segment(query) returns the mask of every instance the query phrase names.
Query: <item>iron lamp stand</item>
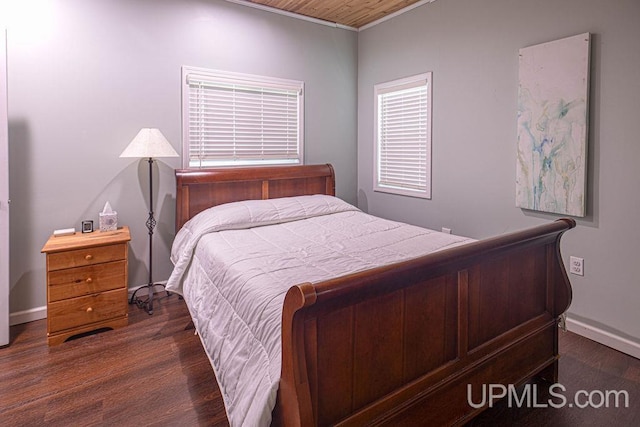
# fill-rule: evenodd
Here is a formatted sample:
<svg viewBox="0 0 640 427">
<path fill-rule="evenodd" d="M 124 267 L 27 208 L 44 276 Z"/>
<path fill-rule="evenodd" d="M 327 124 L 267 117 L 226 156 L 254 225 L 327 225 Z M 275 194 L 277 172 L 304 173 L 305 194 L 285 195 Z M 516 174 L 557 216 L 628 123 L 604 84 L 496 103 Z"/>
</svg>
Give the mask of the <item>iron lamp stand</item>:
<svg viewBox="0 0 640 427">
<path fill-rule="evenodd" d="M 152 165 L 154 161 L 150 156 L 148 159 L 149 167 L 149 215 L 146 224 L 148 230 L 149 240 L 149 275 L 148 284 L 142 286 L 135 290 L 132 295 L 130 300 L 130 304 L 135 303 L 139 308 L 143 308 L 149 315 L 153 315 L 153 303 L 155 287 L 160 286 L 165 287 L 165 285 L 161 283 L 154 283 L 152 277 L 152 264 L 153 232 L 156 225 L 156 221 L 154 217 L 153 207 L 152 178 Z M 148 295 L 145 300 L 135 296 L 141 289 L 147 289 Z M 170 292 L 167 292 L 167 296 L 169 296 Z"/>
</svg>

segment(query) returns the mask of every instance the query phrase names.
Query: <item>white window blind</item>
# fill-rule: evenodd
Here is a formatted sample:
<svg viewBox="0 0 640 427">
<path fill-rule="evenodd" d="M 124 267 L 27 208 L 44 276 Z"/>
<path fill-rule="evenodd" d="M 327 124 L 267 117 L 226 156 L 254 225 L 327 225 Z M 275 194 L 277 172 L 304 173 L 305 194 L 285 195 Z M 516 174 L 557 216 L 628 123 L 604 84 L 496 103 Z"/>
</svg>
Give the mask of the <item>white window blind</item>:
<svg viewBox="0 0 640 427">
<path fill-rule="evenodd" d="M 376 117 L 375 132 L 376 145 L 375 149 L 374 190 L 425 198 L 431 198 L 431 99 L 430 94 L 431 72 L 420 75 L 375 86 Z"/>
<path fill-rule="evenodd" d="M 183 161 L 186 167 L 197 167 L 291 163 L 303 163 L 303 82 L 257 76 L 183 67 L 183 138 L 184 152 L 189 154 Z"/>
</svg>

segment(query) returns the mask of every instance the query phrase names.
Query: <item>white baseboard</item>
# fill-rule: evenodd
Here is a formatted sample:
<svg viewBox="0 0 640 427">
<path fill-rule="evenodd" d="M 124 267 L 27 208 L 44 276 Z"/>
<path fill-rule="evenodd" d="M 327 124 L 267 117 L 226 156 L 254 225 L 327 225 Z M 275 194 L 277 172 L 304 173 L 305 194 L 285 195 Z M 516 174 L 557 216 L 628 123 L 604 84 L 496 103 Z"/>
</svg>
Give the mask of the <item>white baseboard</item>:
<svg viewBox="0 0 640 427">
<path fill-rule="evenodd" d="M 635 342 L 625 338 L 573 319 L 569 317 L 566 320 L 567 329 L 570 331 L 629 355 L 636 358 L 640 359 L 640 343 Z"/>
<path fill-rule="evenodd" d="M 45 306 L 39 307 L 10 314 L 10 327 L 15 325 L 43 319 L 47 318 L 47 307 Z"/>
</svg>

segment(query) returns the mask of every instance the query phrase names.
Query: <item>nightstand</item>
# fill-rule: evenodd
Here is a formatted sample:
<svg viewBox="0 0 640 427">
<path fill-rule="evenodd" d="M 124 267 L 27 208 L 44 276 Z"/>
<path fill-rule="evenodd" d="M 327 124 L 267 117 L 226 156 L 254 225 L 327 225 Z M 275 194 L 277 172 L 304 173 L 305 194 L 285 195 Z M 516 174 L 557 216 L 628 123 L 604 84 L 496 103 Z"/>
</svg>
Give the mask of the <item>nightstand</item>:
<svg viewBox="0 0 640 427">
<path fill-rule="evenodd" d="M 129 229 L 125 226 L 114 231 L 85 233 L 78 232 L 67 236 L 51 236 L 40 252 L 46 253 L 47 291 L 47 341 L 50 346 L 62 343 L 71 336 L 103 328 L 116 328 L 128 325 L 128 285 L 127 276 Z"/>
</svg>

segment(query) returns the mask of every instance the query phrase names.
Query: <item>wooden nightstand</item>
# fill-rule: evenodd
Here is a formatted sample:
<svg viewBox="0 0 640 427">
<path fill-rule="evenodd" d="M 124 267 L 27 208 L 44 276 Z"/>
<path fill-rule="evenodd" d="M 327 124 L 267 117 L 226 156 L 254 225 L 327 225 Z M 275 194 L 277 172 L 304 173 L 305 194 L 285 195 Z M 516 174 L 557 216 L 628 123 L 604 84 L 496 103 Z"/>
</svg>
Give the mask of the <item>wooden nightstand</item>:
<svg viewBox="0 0 640 427">
<path fill-rule="evenodd" d="M 128 227 L 121 227 L 114 231 L 85 233 L 78 232 L 67 236 L 50 237 L 41 252 L 46 253 L 47 283 L 47 335 L 48 345 L 57 345 L 74 335 L 102 328 L 114 328 L 128 325 L 128 286 L 127 275 L 129 231 Z"/>
</svg>

